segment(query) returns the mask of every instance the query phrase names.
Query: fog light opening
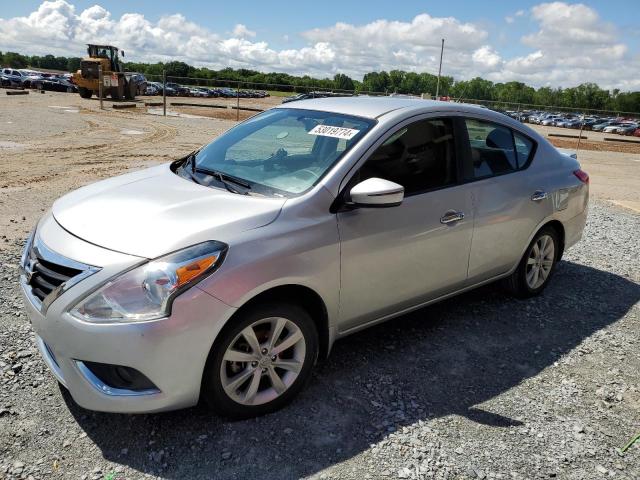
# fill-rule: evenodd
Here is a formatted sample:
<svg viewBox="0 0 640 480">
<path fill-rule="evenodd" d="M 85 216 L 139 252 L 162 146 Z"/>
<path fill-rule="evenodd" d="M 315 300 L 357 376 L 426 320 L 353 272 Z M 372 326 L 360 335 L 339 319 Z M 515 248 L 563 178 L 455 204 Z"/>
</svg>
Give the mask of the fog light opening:
<svg viewBox="0 0 640 480">
<path fill-rule="evenodd" d="M 134 368 L 125 366 L 83 361 L 84 366 L 99 380 L 105 385 L 111 389 L 124 390 L 135 392 L 143 392 L 153 390 L 159 390 L 154 383 L 150 380 L 142 373 Z"/>
</svg>

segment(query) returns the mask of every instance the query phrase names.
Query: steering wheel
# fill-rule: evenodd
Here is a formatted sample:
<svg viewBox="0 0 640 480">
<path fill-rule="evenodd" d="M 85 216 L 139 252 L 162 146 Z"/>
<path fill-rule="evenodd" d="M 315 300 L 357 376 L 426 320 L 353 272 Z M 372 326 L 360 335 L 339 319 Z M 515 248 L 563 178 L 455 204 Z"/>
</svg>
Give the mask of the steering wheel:
<svg viewBox="0 0 640 480">
<path fill-rule="evenodd" d="M 302 169 L 294 172 L 294 176 L 307 177 L 311 176 L 313 180 L 317 180 L 321 176 L 309 169 Z M 305 175 L 301 175 L 303 176 L 297 175 L 301 173 Z"/>
</svg>

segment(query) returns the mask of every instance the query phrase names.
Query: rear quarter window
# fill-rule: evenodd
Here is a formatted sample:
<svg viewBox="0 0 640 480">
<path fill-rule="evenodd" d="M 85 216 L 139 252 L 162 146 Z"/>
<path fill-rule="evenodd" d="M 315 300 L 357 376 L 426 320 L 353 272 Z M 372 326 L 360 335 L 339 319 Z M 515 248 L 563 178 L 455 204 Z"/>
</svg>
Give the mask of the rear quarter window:
<svg viewBox="0 0 640 480">
<path fill-rule="evenodd" d="M 481 179 L 517 171 L 527 167 L 534 153 L 536 145 L 534 141 L 525 135 L 501 124 L 479 119 L 465 118 L 465 123 L 469 144 L 472 165 L 465 175 L 468 179 Z"/>
<path fill-rule="evenodd" d="M 533 141 L 526 137 L 514 131 L 514 138 L 517 160 L 518 168 L 522 168 L 527 165 L 530 159 L 534 149 Z"/>
</svg>

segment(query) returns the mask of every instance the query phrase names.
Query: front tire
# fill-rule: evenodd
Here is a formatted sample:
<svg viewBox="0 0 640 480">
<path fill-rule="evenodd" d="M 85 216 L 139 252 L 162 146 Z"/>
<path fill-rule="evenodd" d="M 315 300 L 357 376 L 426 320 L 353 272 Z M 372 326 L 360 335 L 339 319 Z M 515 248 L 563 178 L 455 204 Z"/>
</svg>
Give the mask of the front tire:
<svg viewBox="0 0 640 480">
<path fill-rule="evenodd" d="M 78 90 L 78 92 L 81 97 L 82 98 L 87 99 L 91 98 L 93 93 L 92 90 L 83 87 L 79 87 Z"/>
<path fill-rule="evenodd" d="M 203 380 L 202 398 L 214 411 L 224 416 L 238 419 L 258 416 L 273 412 L 289 404 L 303 388 L 310 378 L 313 366 L 318 356 L 318 333 L 311 317 L 303 308 L 293 304 L 269 303 L 255 306 L 241 312 L 225 327 L 216 340 L 208 358 Z"/>
<path fill-rule="evenodd" d="M 506 288 L 515 296 L 521 298 L 529 298 L 540 294 L 545 289 L 553 275 L 561 251 L 559 237 L 555 229 L 551 227 L 543 227 L 533 238 L 514 273 L 505 280 Z"/>
</svg>

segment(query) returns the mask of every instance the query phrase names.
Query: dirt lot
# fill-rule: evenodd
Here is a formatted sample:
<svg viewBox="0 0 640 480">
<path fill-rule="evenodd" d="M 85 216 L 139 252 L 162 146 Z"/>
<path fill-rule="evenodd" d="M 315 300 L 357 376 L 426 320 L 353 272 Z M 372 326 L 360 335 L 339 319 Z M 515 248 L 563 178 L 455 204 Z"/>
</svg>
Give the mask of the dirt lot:
<svg viewBox="0 0 640 480">
<path fill-rule="evenodd" d="M 395 478 L 508 479 L 561 478 L 572 479 L 640 479 L 640 443 L 622 455 L 617 450 L 640 429 L 639 343 L 640 319 L 640 154 L 582 151 L 579 157 L 592 179 L 592 201 L 584 240 L 564 257 L 553 283 L 542 297 L 525 301 L 512 300 L 493 285 L 414 313 L 340 341 L 328 361 L 317 369 L 310 387 L 291 407 L 270 416 L 243 422 L 226 422 L 199 408 L 159 415 L 112 415 L 83 411 L 59 388 L 38 356 L 17 289 L 17 269 L 22 241 L 39 216 L 62 194 L 85 183 L 182 156 L 231 126 L 234 121 L 202 117 L 195 109 L 164 117 L 150 114 L 141 106 L 134 111 L 97 111 L 98 102 L 73 95 L 53 93 L 8 97 L 0 90 L 0 373 L 0 478 L 190 478 Z"/>
</svg>

